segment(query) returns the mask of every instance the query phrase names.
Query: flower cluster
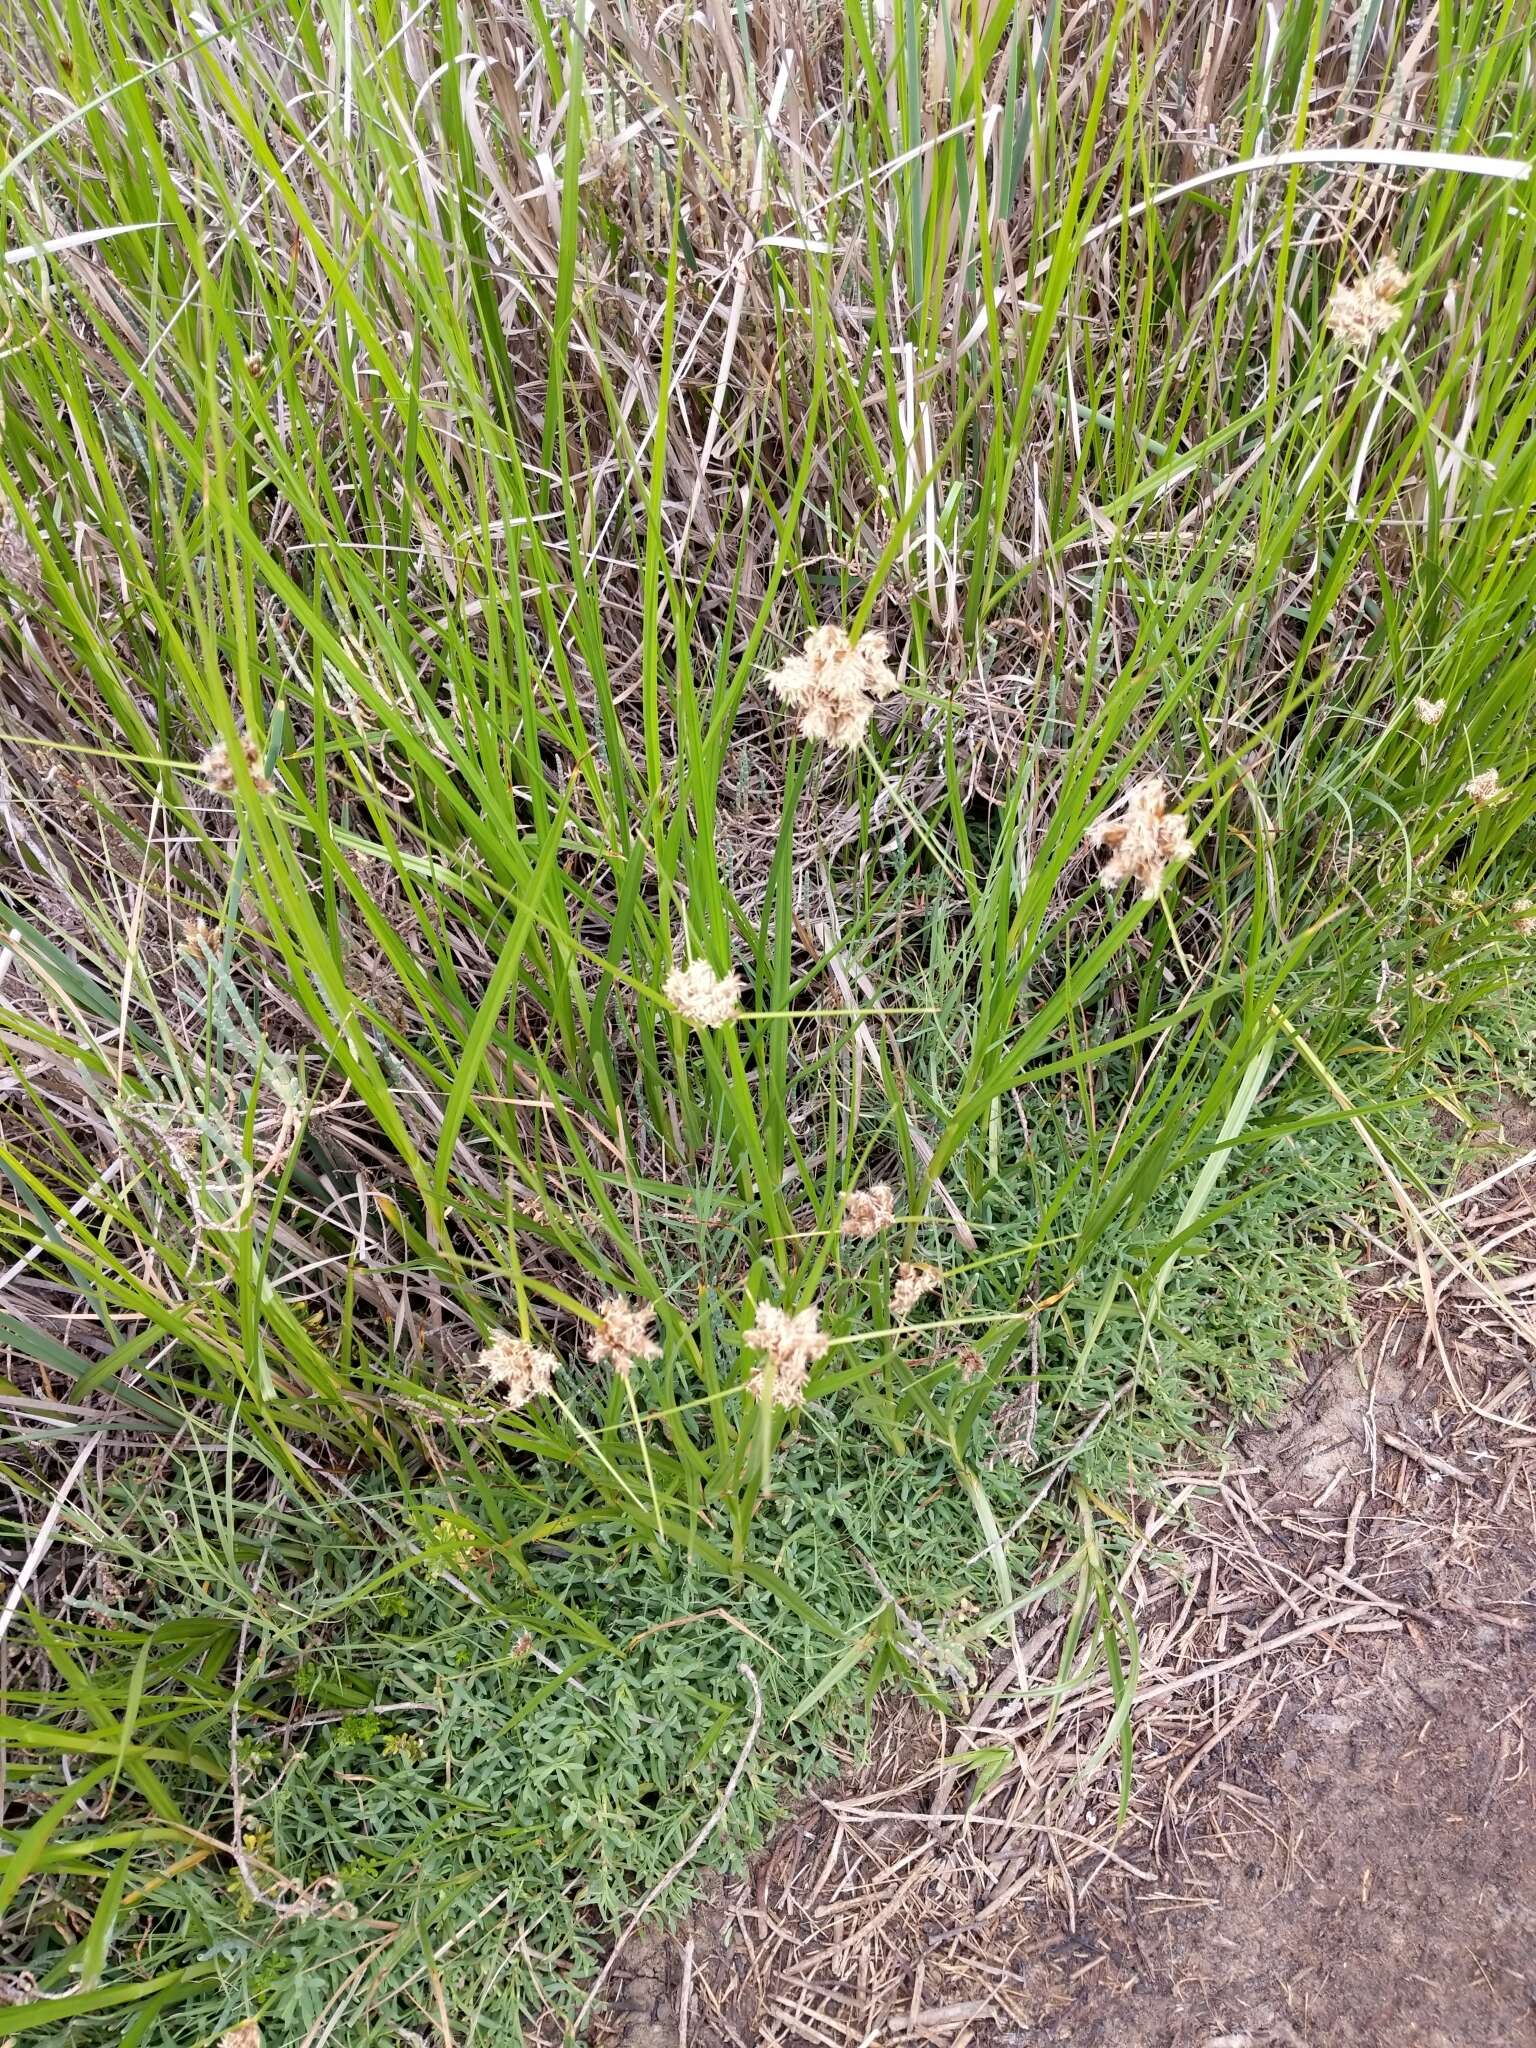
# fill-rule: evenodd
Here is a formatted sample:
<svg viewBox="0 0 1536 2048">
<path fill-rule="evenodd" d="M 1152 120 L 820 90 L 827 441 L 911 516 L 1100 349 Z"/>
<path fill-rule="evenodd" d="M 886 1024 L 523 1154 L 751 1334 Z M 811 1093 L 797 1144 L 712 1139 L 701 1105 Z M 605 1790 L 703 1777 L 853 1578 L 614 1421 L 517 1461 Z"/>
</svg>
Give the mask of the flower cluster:
<svg viewBox="0 0 1536 2048">
<path fill-rule="evenodd" d="M 1500 801 L 1506 793 L 1501 787 L 1498 768 L 1491 768 L 1473 776 L 1463 787 L 1463 792 L 1477 808 L 1487 808 Z"/>
<path fill-rule="evenodd" d="M 1330 330 L 1341 344 L 1362 353 L 1368 352 L 1399 318 L 1403 307 L 1398 303 L 1410 280 L 1390 253 L 1378 260 L 1365 275 L 1351 284 L 1337 285 L 1329 301 L 1326 316 Z"/>
<path fill-rule="evenodd" d="M 895 1215 L 893 1190 L 889 1184 L 884 1182 L 850 1192 L 845 1201 L 841 1233 L 846 1238 L 869 1240 L 879 1235 L 893 1223 Z"/>
<path fill-rule="evenodd" d="M 615 1296 L 604 1300 L 599 1307 L 600 1323 L 587 1340 L 588 1355 L 596 1364 L 609 1363 L 617 1374 L 627 1380 L 635 1363 L 653 1360 L 661 1356 L 660 1347 L 650 1333 L 656 1319 L 654 1309 Z"/>
<path fill-rule="evenodd" d="M 841 627 L 829 624 L 815 629 L 808 637 L 801 653 L 786 660 L 767 680 L 770 689 L 798 713 L 798 730 L 803 738 L 823 740 L 831 746 L 849 751 L 862 742 L 875 705 L 895 693 L 899 685 L 889 665 L 887 645 L 883 634 L 867 634 L 855 643 Z"/>
<path fill-rule="evenodd" d="M 666 1001 L 684 1021 L 698 1031 L 720 1029 L 739 1015 L 742 989 L 740 979 L 733 971 L 718 977 L 707 961 L 695 960 L 683 968 L 675 968 L 667 977 L 663 990 Z"/>
<path fill-rule="evenodd" d="M 1100 820 L 1088 830 L 1088 844 L 1097 849 L 1109 849 L 1111 856 L 1101 872 L 1101 880 L 1111 889 L 1129 877 L 1140 882 L 1142 901 L 1156 900 L 1169 862 L 1188 858 L 1194 851 L 1183 814 L 1167 811 L 1167 791 L 1161 778 L 1154 776 L 1139 781 L 1128 791 L 1123 812 L 1118 818 Z"/>
<path fill-rule="evenodd" d="M 218 739 L 204 755 L 199 765 L 204 781 L 213 793 L 228 796 L 235 792 L 237 784 L 233 761 L 227 743 Z M 265 771 L 261 750 L 251 736 L 241 738 L 240 747 L 253 786 L 259 795 L 271 794 L 272 784 Z"/>
<path fill-rule="evenodd" d="M 748 1391 L 758 1400 L 770 1399 L 782 1410 L 798 1406 L 805 1397 L 810 1367 L 825 1355 L 831 1340 L 820 1330 L 818 1312 L 814 1304 L 795 1313 L 767 1302 L 758 1305 L 754 1322 L 745 1334 L 746 1344 L 763 1355 L 764 1363 L 748 1381 Z"/>
<path fill-rule="evenodd" d="M 898 1264 L 896 1278 L 891 1290 L 890 1308 L 897 1320 L 905 1320 L 925 1297 L 939 1288 L 943 1277 L 940 1270 L 930 1265 L 904 1261 Z"/>
<path fill-rule="evenodd" d="M 504 1398 L 510 1407 L 519 1410 L 537 1396 L 550 1393 L 559 1361 L 553 1354 L 498 1328 L 476 1360 L 476 1369 Z"/>
</svg>

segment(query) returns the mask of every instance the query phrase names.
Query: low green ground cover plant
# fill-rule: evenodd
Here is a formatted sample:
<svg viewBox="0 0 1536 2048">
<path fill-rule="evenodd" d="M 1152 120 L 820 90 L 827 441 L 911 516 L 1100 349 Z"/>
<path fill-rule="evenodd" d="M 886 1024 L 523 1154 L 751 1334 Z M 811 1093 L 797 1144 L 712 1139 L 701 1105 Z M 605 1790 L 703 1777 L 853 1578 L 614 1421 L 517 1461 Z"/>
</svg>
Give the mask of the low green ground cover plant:
<svg viewBox="0 0 1536 2048">
<path fill-rule="evenodd" d="M 251 2019 L 274 2041 L 515 2041 L 540 2014 L 570 2024 L 604 1940 L 708 1827 L 707 1857 L 739 1858 L 798 1781 L 844 1754 L 880 1684 L 950 1699 L 1044 1600 L 1076 1619 L 1058 1689 L 1108 1666 L 1121 1704 L 1103 1744 L 1110 1784 L 1129 1770 L 1136 1626 L 1114 1590 L 1124 1506 L 1195 1433 L 1275 1399 L 1307 1338 L 1345 1317 L 1352 1226 L 1389 1231 L 1449 1168 L 1495 1080 L 1530 1072 L 1533 862 L 1533 90 L 1520 5 L 1200 11 L 828 2 L 795 9 L 261 7 L 189 14 L 16 2 L 4 75 L 0 725 L 0 1313 L 9 1483 L 3 1604 L 5 2032 L 63 2042 L 206 2042 Z"/>
</svg>

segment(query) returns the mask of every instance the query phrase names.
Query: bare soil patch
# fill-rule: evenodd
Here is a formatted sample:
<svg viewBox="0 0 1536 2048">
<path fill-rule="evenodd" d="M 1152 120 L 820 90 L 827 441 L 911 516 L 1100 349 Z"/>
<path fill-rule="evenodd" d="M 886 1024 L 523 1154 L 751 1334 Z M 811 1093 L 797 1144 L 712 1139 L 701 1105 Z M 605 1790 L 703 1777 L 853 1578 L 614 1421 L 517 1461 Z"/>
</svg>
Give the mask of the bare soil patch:
<svg viewBox="0 0 1536 2048">
<path fill-rule="evenodd" d="M 1113 1763 L 1100 1760 L 1113 1698 L 1100 1680 L 1055 1700 L 1064 1617 L 1038 1613 L 962 1723 L 894 1705 L 866 1766 L 805 1804 L 739 1885 L 721 1886 L 678 1933 L 629 1943 L 597 2038 L 637 2048 L 807 2043 L 843 2048 L 898 2042 L 1088 2048 L 1516 2048 L 1536 2041 L 1536 1167 L 1529 1117 L 1512 1112 L 1485 1168 L 1400 1251 L 1384 1246 L 1361 1301 L 1360 1341 L 1312 1361 L 1303 1395 L 1276 1427 L 1248 1431 L 1220 1476 L 1190 1471 L 1140 1520 L 1121 1582 L 1140 1632 L 1136 1795 L 1120 1826 Z M 964 1758 L 981 1750 L 1004 1764 L 984 1791 Z"/>
</svg>

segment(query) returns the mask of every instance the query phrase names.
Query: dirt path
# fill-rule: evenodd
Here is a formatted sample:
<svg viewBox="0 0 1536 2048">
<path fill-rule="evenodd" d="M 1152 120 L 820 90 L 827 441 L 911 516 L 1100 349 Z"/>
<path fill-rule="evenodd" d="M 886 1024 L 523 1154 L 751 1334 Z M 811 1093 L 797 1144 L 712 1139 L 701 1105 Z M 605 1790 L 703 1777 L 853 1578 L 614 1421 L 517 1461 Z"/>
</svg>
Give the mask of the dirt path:
<svg viewBox="0 0 1536 2048">
<path fill-rule="evenodd" d="M 1112 1701 L 1090 1685 L 1065 1713 L 1041 1702 L 1060 1647 L 1061 1618 L 1046 1617 L 1022 1645 L 1033 1688 L 1022 1695 L 1010 1663 L 960 1726 L 895 1707 L 868 1766 L 787 1824 L 742 1885 L 720 1890 L 680 1934 L 627 1950 L 614 2006 L 593 2037 L 639 2048 L 934 2043 L 956 2048 L 1521 2048 L 1536 2041 L 1536 1170 L 1507 1156 L 1437 1224 L 1428 1315 L 1417 1258 L 1383 1255 L 1358 1347 L 1314 1361 L 1305 1396 L 1277 1428 L 1250 1433 L 1218 1483 L 1192 1471 L 1165 1509 L 1147 1514 L 1124 1582 L 1141 1634 L 1136 1797 L 1118 1830 L 1112 1771 L 1092 1768 Z M 983 1747 L 1007 1754 L 1008 1767 L 983 1796 L 946 1760 Z"/>
<path fill-rule="evenodd" d="M 1018 2043 L 1229 2048 L 1508 2048 L 1536 2040 L 1536 1787 L 1526 1740 L 1536 1681 L 1530 1635 L 1491 1620 L 1395 1637 L 1382 1659 L 1352 1654 L 1292 1693 L 1274 1722 L 1244 1729 L 1211 1755 L 1220 1777 L 1209 1813 L 1185 1835 L 1179 1867 L 1151 1886 L 1125 1878 L 1104 1888 L 1072 1934 L 1047 1907 L 1027 1909 L 1013 1926 L 1013 2015 L 993 2037 Z"/>
</svg>

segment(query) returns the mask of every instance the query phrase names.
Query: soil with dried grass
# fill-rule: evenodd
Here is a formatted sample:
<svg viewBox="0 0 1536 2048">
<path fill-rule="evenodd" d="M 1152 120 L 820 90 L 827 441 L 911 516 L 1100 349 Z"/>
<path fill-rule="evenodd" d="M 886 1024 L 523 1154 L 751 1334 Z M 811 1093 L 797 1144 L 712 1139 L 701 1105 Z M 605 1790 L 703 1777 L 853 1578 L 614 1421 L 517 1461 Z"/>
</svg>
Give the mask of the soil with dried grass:
<svg viewBox="0 0 1536 2048">
<path fill-rule="evenodd" d="M 1141 1637 L 1134 1796 L 1121 1825 L 1113 1766 L 1095 1763 L 1113 1701 L 1104 1687 L 1053 1707 L 1045 1688 L 1057 1666 L 1065 1617 L 1048 1619 L 1006 1660 L 960 1721 L 941 1722 L 905 1701 L 883 1714 L 870 1761 L 798 1811 L 741 1882 L 717 1889 L 680 1931 L 629 1943 L 598 2039 L 632 2048 L 805 2043 L 840 2048 L 898 2042 L 1186 2048 L 1508 2048 L 1536 2040 L 1536 1783 L 1528 1750 L 1536 1677 L 1536 1119 L 1511 1109 L 1504 1156 L 1440 1208 L 1421 1254 L 1382 1246 L 1359 1297 L 1359 1340 L 1311 1360 L 1303 1391 L 1279 1423 L 1247 1432 L 1212 1473 L 1190 1470 L 1138 1518 L 1122 1581 Z"/>
</svg>

